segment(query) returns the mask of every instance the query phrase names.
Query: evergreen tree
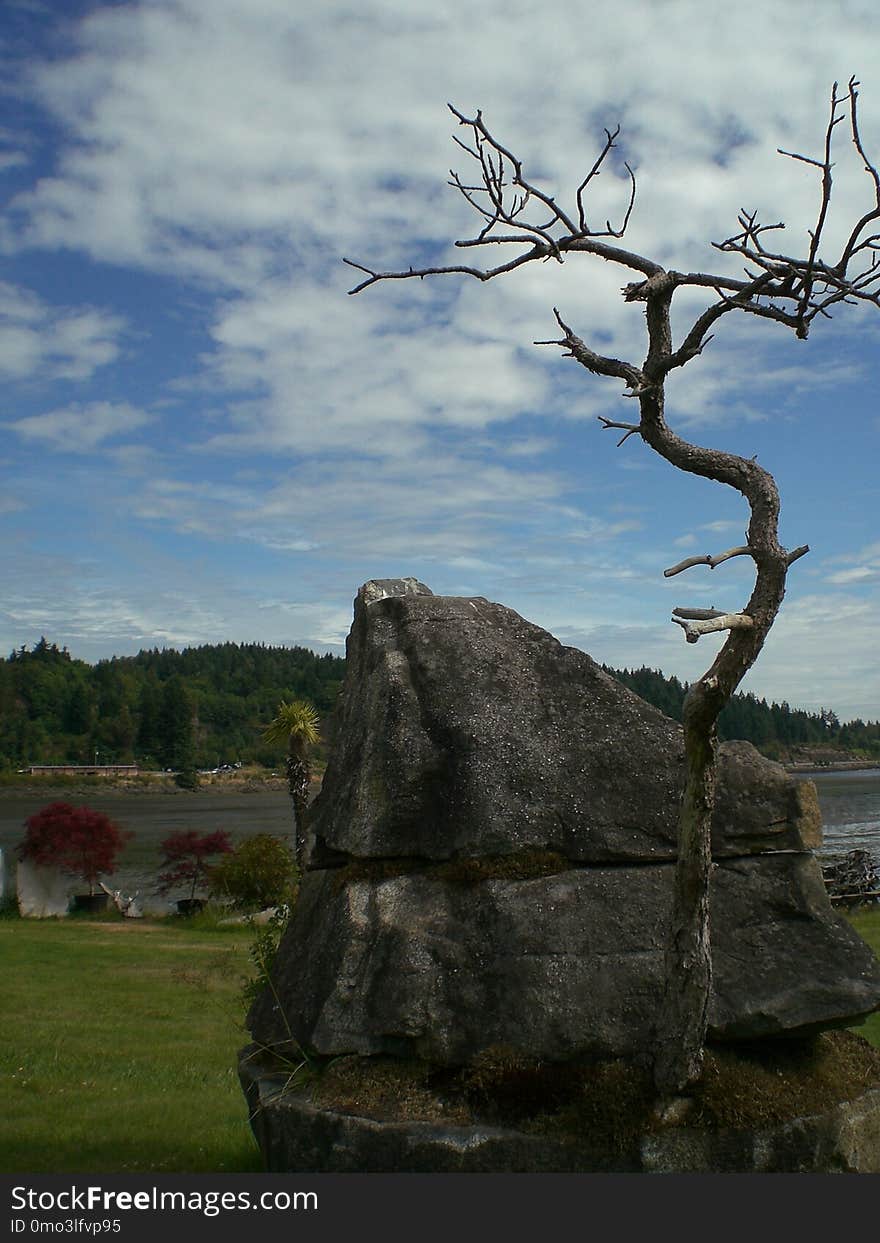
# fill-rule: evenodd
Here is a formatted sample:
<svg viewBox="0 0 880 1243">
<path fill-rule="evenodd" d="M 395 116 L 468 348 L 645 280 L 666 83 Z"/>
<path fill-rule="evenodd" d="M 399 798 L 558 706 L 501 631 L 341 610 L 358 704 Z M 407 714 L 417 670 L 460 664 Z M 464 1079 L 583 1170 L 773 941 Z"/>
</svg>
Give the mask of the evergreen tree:
<svg viewBox="0 0 880 1243">
<path fill-rule="evenodd" d="M 191 770 L 195 765 L 194 720 L 193 701 L 181 677 L 176 674 L 168 679 L 163 688 L 159 716 L 158 756 L 164 767 L 180 770 Z"/>
</svg>

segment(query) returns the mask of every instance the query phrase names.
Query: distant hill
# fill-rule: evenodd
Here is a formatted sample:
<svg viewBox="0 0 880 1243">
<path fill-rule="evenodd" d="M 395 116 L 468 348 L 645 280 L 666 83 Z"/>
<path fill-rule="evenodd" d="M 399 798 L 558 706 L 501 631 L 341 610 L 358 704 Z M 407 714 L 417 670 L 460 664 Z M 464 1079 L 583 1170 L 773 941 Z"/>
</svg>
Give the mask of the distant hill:
<svg viewBox="0 0 880 1243">
<path fill-rule="evenodd" d="M 283 760 L 283 748 L 262 743 L 261 734 L 282 699 L 307 698 L 325 719 L 330 714 L 344 675 L 345 660 L 331 655 L 320 656 L 304 648 L 228 643 L 175 650 L 146 650 L 133 657 L 114 658 L 91 666 L 43 639 L 29 651 L 22 647 L 0 663 L 0 768 L 18 768 L 27 764 L 91 763 L 97 754 L 103 763 L 140 763 L 148 767 L 213 767 L 219 763 L 254 762 L 274 766 Z"/>
<path fill-rule="evenodd" d="M 326 729 L 344 674 L 345 660 L 303 648 L 229 643 L 176 650 L 154 649 L 89 665 L 43 638 L 30 650 L 23 646 L 0 663 L 0 769 L 16 769 L 31 764 L 94 763 L 139 763 L 146 767 L 209 767 L 238 761 L 276 766 L 283 760 L 283 749 L 262 743 L 261 733 L 283 699 L 306 698 L 316 706 Z M 880 723 L 856 721 L 842 724 L 831 710 L 812 713 L 756 698 L 753 694 L 736 694 L 720 718 L 719 731 L 721 738 L 746 738 L 771 757 L 787 760 L 818 753 L 880 760 Z M 679 721 L 687 686 L 652 669 L 616 670 L 606 666 L 604 670 L 668 715 Z"/>
<path fill-rule="evenodd" d="M 842 724 L 834 712 L 823 708 L 814 713 L 758 698 L 752 693 L 738 693 L 733 696 L 719 718 L 718 732 L 721 740 L 746 739 L 768 756 L 785 761 L 809 759 L 811 755 L 833 758 L 833 753 L 858 758 L 880 760 L 880 722 L 853 721 Z M 682 707 L 688 687 L 675 677 L 667 678 L 659 671 L 647 668 L 617 670 L 603 665 L 604 670 L 675 720 L 682 720 Z"/>
</svg>

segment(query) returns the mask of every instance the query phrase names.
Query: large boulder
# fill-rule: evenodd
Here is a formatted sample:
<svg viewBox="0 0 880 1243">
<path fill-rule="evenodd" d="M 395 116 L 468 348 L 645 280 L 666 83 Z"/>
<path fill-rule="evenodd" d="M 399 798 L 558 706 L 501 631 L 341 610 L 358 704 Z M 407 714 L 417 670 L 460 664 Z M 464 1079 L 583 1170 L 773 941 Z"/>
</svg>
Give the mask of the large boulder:
<svg viewBox="0 0 880 1243">
<path fill-rule="evenodd" d="M 293 1041 L 321 1056 L 348 1053 L 412 1058 L 449 1066 L 465 1064 L 495 1045 L 538 1059 L 621 1056 L 638 1059 L 648 1050 L 660 997 L 683 771 L 682 729 L 603 673 L 593 661 L 507 609 L 482 599 L 438 598 L 413 579 L 367 584 L 358 594 L 332 755 L 309 826 L 308 865 L 296 911 L 279 949 L 273 983 L 254 1004 L 248 1021 L 257 1046 L 279 1049 Z M 832 912 L 811 847 L 819 843 L 821 827 L 813 787 L 797 783 L 743 742 L 724 747 L 712 845 L 717 862 L 711 896 L 714 978 L 709 1019 L 712 1038 L 741 1041 L 849 1023 L 880 1006 L 880 965 L 847 923 Z"/>
<path fill-rule="evenodd" d="M 685 770 L 682 728 L 610 677 L 585 653 L 568 647 L 509 609 L 481 598 L 438 597 L 413 579 L 367 584 L 358 594 L 348 648 L 346 681 L 335 727 L 336 744 L 311 819 L 313 865 L 351 857 L 444 859 L 550 849 L 578 863 L 657 861 L 675 856 L 678 808 Z M 818 846 L 821 823 L 813 785 L 791 781 L 782 767 L 762 758 L 749 743 L 722 746 L 713 849 L 718 856 Z"/>
<path fill-rule="evenodd" d="M 279 960 L 274 995 L 265 993 L 250 1017 L 255 1037 L 266 1047 L 281 1048 L 291 1039 L 322 1054 L 393 1055 L 450 1066 L 465 1064 L 490 1047 L 501 1046 L 528 1058 L 565 1060 L 580 1056 L 640 1058 L 649 1049 L 663 986 L 664 947 L 671 904 L 671 866 L 588 866 L 547 873 L 548 860 L 537 858 L 534 878 L 480 878 L 442 865 L 384 876 L 381 866 L 314 873 L 307 877 Z M 712 887 L 714 987 L 709 1016 L 709 1036 L 721 1040 L 800 1034 L 862 1016 L 880 1004 L 880 969 L 869 947 L 830 909 L 818 864 L 807 854 L 791 852 L 724 860 L 714 872 Z"/>
</svg>

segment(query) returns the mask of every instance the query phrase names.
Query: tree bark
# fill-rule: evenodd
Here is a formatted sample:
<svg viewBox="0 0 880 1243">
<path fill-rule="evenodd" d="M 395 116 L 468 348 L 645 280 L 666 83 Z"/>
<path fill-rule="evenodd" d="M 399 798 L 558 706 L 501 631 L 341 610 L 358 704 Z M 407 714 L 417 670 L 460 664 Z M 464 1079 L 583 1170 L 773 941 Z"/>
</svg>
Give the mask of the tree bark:
<svg viewBox="0 0 880 1243">
<path fill-rule="evenodd" d="M 673 434 L 665 423 L 662 379 L 640 396 L 641 419 L 638 430 L 647 444 L 677 468 L 732 486 L 745 497 L 751 510 L 747 549 L 757 568 L 754 590 L 742 613 L 752 624 L 732 630 L 709 670 L 689 690 L 684 707 L 686 782 L 681 806 L 671 922 L 666 951 L 665 992 L 656 1027 L 653 1075 L 661 1102 L 683 1093 L 701 1074 L 712 981 L 709 892 L 712 868 L 711 825 L 715 794 L 717 759 L 717 722 L 719 714 L 759 654 L 783 600 L 789 555 L 778 543 L 779 497 L 774 478 L 754 461 L 692 444 Z M 671 344 L 668 289 L 661 284 L 646 297 L 651 348 L 643 373 L 663 375 L 663 363 Z"/>
<path fill-rule="evenodd" d="M 711 846 L 711 822 L 715 799 L 717 740 L 714 720 L 702 720 L 700 696 L 689 693 L 685 705 L 686 785 L 681 806 L 671 922 L 665 957 L 665 991 L 657 1028 L 654 1056 L 654 1079 L 661 1101 L 673 1097 L 701 1076 L 712 977 L 709 904 L 709 891 L 712 867 Z"/>
<path fill-rule="evenodd" d="M 304 759 L 291 748 L 286 761 L 287 777 L 292 806 L 294 825 L 294 853 L 298 868 L 303 866 L 305 847 L 305 824 L 308 805 L 308 793 L 310 782 L 310 772 Z"/>
</svg>

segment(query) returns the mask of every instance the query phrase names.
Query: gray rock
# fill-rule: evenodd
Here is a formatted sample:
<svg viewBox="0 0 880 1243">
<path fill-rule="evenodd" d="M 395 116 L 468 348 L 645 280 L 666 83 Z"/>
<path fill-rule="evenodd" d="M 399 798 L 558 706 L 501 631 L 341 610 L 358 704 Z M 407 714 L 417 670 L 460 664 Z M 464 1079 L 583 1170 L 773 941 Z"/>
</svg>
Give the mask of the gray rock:
<svg viewBox="0 0 880 1243">
<path fill-rule="evenodd" d="M 280 948 L 274 993 L 264 992 L 248 1020 L 254 1039 L 267 1048 L 280 1048 L 291 1038 L 320 1054 L 384 1054 L 448 1065 L 463 1065 L 491 1046 L 502 1045 L 526 1057 L 565 1060 L 580 1056 L 640 1058 L 649 1047 L 662 989 L 663 955 L 671 898 L 672 864 L 648 866 L 582 867 L 527 879 L 452 880 L 443 866 L 381 878 L 381 867 L 363 868 L 358 879 L 333 870 L 310 874 L 304 880 L 294 916 Z M 832 913 L 817 862 L 807 853 L 725 859 L 715 871 L 711 895 L 714 981 L 709 1017 L 711 1038 L 719 1040 L 790 1034 L 856 1021 L 880 1005 L 880 964 L 847 922 Z"/>
<path fill-rule="evenodd" d="M 273 984 L 255 1002 L 247 1019 L 257 1050 L 381 1056 L 454 1069 L 500 1047 L 542 1063 L 605 1058 L 646 1061 L 661 997 L 683 771 L 682 729 L 603 673 L 593 661 L 507 609 L 483 600 L 436 597 L 416 579 L 369 582 L 358 594 L 330 760 L 309 824 L 309 867 L 273 969 Z M 809 850 L 822 839 L 816 792 L 741 742 L 723 746 L 712 840 L 716 863 L 710 896 L 714 974 L 708 1033 L 714 1041 L 752 1040 L 850 1024 L 880 1006 L 880 964 L 846 921 L 832 913 L 818 865 Z M 788 1134 L 702 1138 L 680 1128 L 646 1140 L 625 1168 L 572 1135 L 557 1143 L 510 1130 L 358 1118 L 311 1105 L 301 1093 L 278 1094 L 271 1072 L 258 1071 L 250 1052 L 240 1066 L 254 1126 L 269 1169 L 463 1169 L 870 1168 L 845 1149 L 849 1133 L 877 1154 L 877 1101 L 856 1116 Z"/>
<path fill-rule="evenodd" d="M 358 594 L 347 650 L 346 682 L 334 726 L 336 742 L 311 818 L 309 856 L 312 867 L 351 857 L 440 859 L 507 854 L 536 849 L 556 851 L 575 862 L 643 861 L 673 858 L 684 769 L 682 728 L 603 672 L 587 654 L 565 646 L 509 609 L 481 598 L 437 597 L 415 579 L 368 582 Z M 801 849 L 818 844 L 820 822 L 814 786 L 792 781 L 780 766 L 764 759 L 747 742 L 722 746 L 713 849 L 718 856 L 777 849 Z"/>
<path fill-rule="evenodd" d="M 714 818 L 716 846 L 726 851 L 741 853 L 771 849 L 818 848 L 822 843 L 822 821 L 814 782 L 793 780 L 782 765 L 766 759 L 748 741 L 732 741 L 720 744 L 719 777 Z"/>
<path fill-rule="evenodd" d="M 243 1050 L 238 1068 L 252 1126 L 269 1172 L 416 1173 L 489 1173 L 493 1172 L 556 1173 L 880 1173 L 880 1090 L 874 1089 L 825 1111 L 760 1129 L 711 1130 L 679 1125 L 643 1134 L 624 1152 L 604 1150 L 583 1133 L 550 1135 L 507 1127 L 422 1121 L 381 1120 L 313 1105 L 308 1089 L 290 1091 L 283 1076 L 262 1073 L 253 1046 Z"/>
</svg>

